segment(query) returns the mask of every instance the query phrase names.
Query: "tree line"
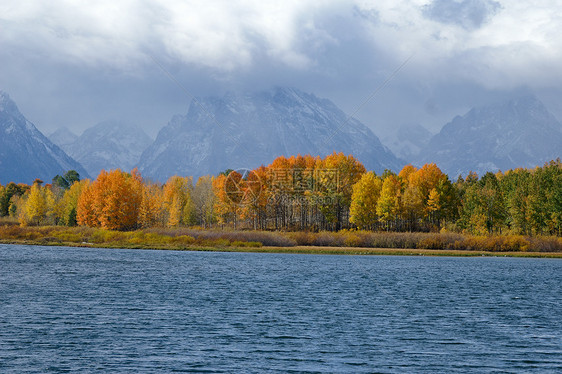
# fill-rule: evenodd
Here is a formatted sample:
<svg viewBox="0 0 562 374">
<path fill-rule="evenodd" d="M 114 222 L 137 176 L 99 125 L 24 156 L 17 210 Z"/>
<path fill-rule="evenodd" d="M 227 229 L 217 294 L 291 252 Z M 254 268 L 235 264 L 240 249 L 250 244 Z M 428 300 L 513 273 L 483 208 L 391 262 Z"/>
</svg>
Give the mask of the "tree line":
<svg viewBox="0 0 562 374">
<path fill-rule="evenodd" d="M 453 182 L 433 163 L 417 168 L 409 164 L 397 173 L 387 170 L 380 175 L 367 170 L 354 156 L 334 153 L 323 158 L 310 156 L 278 157 L 269 165 L 250 170 L 228 170 L 215 176 L 203 176 L 194 181 L 192 177 L 173 176 L 164 184 L 143 179 L 136 169 L 128 173 L 120 170 L 102 171 L 95 180 L 81 180 L 75 170 L 56 176 L 49 185 L 37 179 L 32 185 L 9 183 L 0 187 L 0 216 L 11 216 L 18 219 L 21 225 L 78 225 L 115 230 L 129 230 L 152 227 L 200 226 L 204 228 L 225 227 L 270 230 L 334 231 L 353 228 L 402 232 L 435 231 L 441 229 L 478 234 L 510 233 L 528 235 L 562 235 L 562 162 L 558 159 L 532 169 L 518 169 L 495 173 L 489 172 L 481 177 L 472 173 Z"/>
</svg>

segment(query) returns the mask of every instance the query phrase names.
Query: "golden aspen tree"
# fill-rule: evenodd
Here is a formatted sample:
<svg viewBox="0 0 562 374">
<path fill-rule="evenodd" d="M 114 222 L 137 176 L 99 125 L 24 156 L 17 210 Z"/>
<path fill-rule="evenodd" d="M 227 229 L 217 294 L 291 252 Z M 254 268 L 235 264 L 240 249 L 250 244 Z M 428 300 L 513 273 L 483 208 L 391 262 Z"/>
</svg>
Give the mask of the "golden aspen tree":
<svg viewBox="0 0 562 374">
<path fill-rule="evenodd" d="M 399 179 L 394 175 L 389 175 L 383 182 L 380 197 L 377 206 L 376 211 L 381 221 L 385 222 L 387 226 L 387 229 L 390 228 L 391 221 L 396 221 L 401 209 L 400 202 L 401 192 L 401 185 Z"/>
<path fill-rule="evenodd" d="M 163 195 L 162 187 L 156 184 L 142 184 L 142 197 L 139 212 L 138 222 L 140 227 L 146 228 L 161 225 L 165 225 L 164 218 Z"/>
<path fill-rule="evenodd" d="M 127 230 L 136 228 L 138 224 L 138 215 L 140 206 L 142 199 L 142 179 L 136 168 L 129 174 L 117 169 L 108 173 L 102 170 L 95 181 L 83 191 L 78 202 L 78 223 L 82 225 L 95 226 L 99 226 L 105 229 L 118 230 Z"/>
<path fill-rule="evenodd" d="M 55 197 L 49 187 L 43 187 L 38 183 L 34 183 L 29 192 L 28 196 L 24 200 L 19 213 L 20 225 L 42 225 L 54 223 L 55 201 Z"/>
<path fill-rule="evenodd" d="M 410 176 L 418 170 L 417 168 L 410 164 L 404 166 L 400 172 L 399 172 L 398 176 L 401 180 L 403 182 L 408 182 Z"/>
<path fill-rule="evenodd" d="M 234 171 L 226 175 L 223 173 L 219 174 L 213 181 L 213 190 L 216 197 L 214 208 L 217 215 L 218 223 L 225 224 L 232 221 L 235 228 L 236 227 L 239 207 L 238 204 L 241 198 L 242 191 L 240 191 L 239 185 L 242 178 L 241 174 Z"/>
<path fill-rule="evenodd" d="M 331 155 L 326 156 L 322 162 L 318 175 L 319 186 L 325 197 L 329 198 L 335 202 L 324 204 L 321 208 L 324 214 L 328 220 L 335 224 L 334 229 L 338 230 L 343 226 L 344 222 L 348 220 L 349 210 L 353 186 L 361 177 L 366 171 L 364 166 L 356 159 L 351 155 L 346 156 L 342 153 L 333 152 Z"/>
<path fill-rule="evenodd" d="M 373 229 L 378 220 L 377 211 L 377 204 L 381 193 L 382 185 L 381 179 L 376 176 L 374 172 L 368 172 L 363 174 L 360 180 L 353 185 L 353 191 L 351 199 L 350 212 L 350 222 L 363 229 Z"/>
<path fill-rule="evenodd" d="M 38 183 L 34 183 L 19 215 L 21 225 L 39 225 L 46 215 L 47 207 L 44 195 L 42 194 L 41 187 Z"/>
<path fill-rule="evenodd" d="M 99 221 L 96 213 L 95 204 L 95 192 L 94 188 L 89 180 L 86 180 L 82 188 L 78 199 L 77 206 L 77 215 L 76 217 L 78 225 L 92 227 L 99 227 Z"/>
<path fill-rule="evenodd" d="M 75 182 L 65 191 L 63 196 L 58 205 L 59 207 L 57 212 L 58 216 L 58 220 L 60 224 L 68 226 L 75 226 L 77 222 L 78 201 L 85 187 L 92 183 L 87 179 Z"/>
<path fill-rule="evenodd" d="M 184 198 L 182 212 L 182 218 L 181 222 L 185 225 L 192 225 L 196 224 L 196 213 L 192 195 L 193 195 L 193 188 L 192 177 L 187 178 L 187 189 Z"/>
<path fill-rule="evenodd" d="M 192 177 L 184 178 L 177 176 L 171 176 L 164 186 L 164 206 L 167 212 L 167 225 L 171 227 L 175 227 L 181 224 L 189 224 L 193 210 L 193 203 L 191 197 L 193 187 L 192 184 Z"/>
<path fill-rule="evenodd" d="M 441 209 L 440 197 L 439 193 L 436 188 L 432 188 L 429 193 L 428 197 L 427 206 L 426 210 L 427 210 L 431 223 L 434 224 L 435 222 L 435 213 Z"/>
<path fill-rule="evenodd" d="M 214 206 L 216 198 L 213 189 L 213 177 L 209 176 L 203 176 L 198 179 L 193 191 L 193 201 L 197 217 L 197 223 L 205 228 L 210 226 L 215 221 Z"/>
</svg>

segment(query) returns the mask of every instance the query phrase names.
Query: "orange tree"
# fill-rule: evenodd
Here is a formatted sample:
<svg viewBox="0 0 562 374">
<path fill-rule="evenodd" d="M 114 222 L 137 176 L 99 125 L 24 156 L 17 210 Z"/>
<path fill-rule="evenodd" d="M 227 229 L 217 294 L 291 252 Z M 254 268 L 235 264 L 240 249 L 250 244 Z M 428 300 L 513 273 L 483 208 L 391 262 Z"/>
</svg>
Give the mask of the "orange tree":
<svg viewBox="0 0 562 374">
<path fill-rule="evenodd" d="M 117 169 L 109 172 L 102 170 L 96 180 L 89 186 L 85 186 L 83 191 L 78 201 L 77 214 L 77 218 L 78 224 L 113 230 L 128 230 L 137 228 L 139 211 L 142 199 L 142 180 L 140 175 L 135 168 L 130 174 Z"/>
</svg>

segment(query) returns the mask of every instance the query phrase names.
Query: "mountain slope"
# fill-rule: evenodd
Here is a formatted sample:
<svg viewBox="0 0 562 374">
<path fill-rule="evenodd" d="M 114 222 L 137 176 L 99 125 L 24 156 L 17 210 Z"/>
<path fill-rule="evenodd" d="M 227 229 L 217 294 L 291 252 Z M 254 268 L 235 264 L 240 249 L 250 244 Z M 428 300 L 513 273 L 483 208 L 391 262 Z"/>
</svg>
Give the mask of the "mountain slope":
<svg viewBox="0 0 562 374">
<path fill-rule="evenodd" d="M 143 151 L 150 145 L 152 141 L 145 132 L 137 127 L 121 121 L 105 121 L 85 130 L 83 134 L 69 144 L 60 144 L 61 148 L 78 161 L 84 166 L 90 175 L 97 176 L 102 169 L 108 170 L 119 168 L 125 171 L 131 170 L 137 163 Z"/>
<path fill-rule="evenodd" d="M 441 169 L 452 177 L 462 174 L 466 176 L 469 171 L 474 171 L 481 175 L 488 171 L 506 170 L 519 167 L 533 167 L 562 156 L 562 125 L 558 121 L 534 95 L 527 94 L 498 105 L 472 109 L 463 116 L 457 116 L 432 138 L 428 145 L 420 154 L 420 163 L 435 162 Z"/>
<path fill-rule="evenodd" d="M 87 173 L 80 164 L 71 158 L 62 150 L 41 133 L 37 128 L 22 115 L 16 105 L 5 92 L 0 91 L 0 183 L 5 184 L 11 181 L 18 183 L 32 183 L 35 178 L 39 178 L 49 183 L 53 177 L 58 174 L 62 175 L 66 171 L 73 169 L 79 172 L 82 177 L 88 177 Z"/>
<path fill-rule="evenodd" d="M 78 136 L 72 132 L 72 131 L 65 127 L 61 127 L 52 133 L 48 136 L 49 140 L 60 147 L 64 149 L 64 147 L 69 145 L 76 141 Z"/>
<path fill-rule="evenodd" d="M 247 94 L 229 93 L 221 98 L 212 97 L 192 102 L 187 115 L 174 117 L 159 133 L 156 140 L 141 156 L 139 168 L 143 175 L 162 181 L 175 174 L 197 176 L 208 174 L 216 174 L 228 168 L 252 168 L 271 162 L 275 157 L 301 154 L 326 155 L 336 151 L 354 155 L 369 169 L 381 172 L 386 168 L 397 170 L 404 164 L 392 154 L 366 126 L 354 119 L 347 121 L 347 116 L 331 102 L 294 89 L 278 88 L 269 91 Z"/>
</svg>

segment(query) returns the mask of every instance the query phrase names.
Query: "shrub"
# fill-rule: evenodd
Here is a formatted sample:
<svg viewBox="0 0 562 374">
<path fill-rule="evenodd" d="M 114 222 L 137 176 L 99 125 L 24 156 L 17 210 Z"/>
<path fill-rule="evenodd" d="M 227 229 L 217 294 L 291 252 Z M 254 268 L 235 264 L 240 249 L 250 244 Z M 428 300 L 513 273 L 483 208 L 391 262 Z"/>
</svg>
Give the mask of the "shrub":
<svg viewBox="0 0 562 374">
<path fill-rule="evenodd" d="M 296 245 L 303 246 L 308 246 L 313 245 L 314 239 L 315 239 L 315 235 L 313 233 L 301 231 L 296 231 L 298 232 L 290 232 L 286 234 L 288 238 L 296 243 Z"/>
<path fill-rule="evenodd" d="M 52 236 L 58 239 L 63 242 L 73 242 L 75 243 L 82 242 L 82 235 L 79 233 L 75 232 L 72 230 L 65 230 L 63 231 L 56 231 L 52 233 Z"/>
<path fill-rule="evenodd" d="M 317 234 L 316 235 L 313 241 L 313 245 L 318 246 L 330 246 L 335 247 L 333 246 L 339 247 L 344 246 L 344 239 L 340 236 L 341 237 L 337 237 L 335 234 L 328 232 L 321 232 Z"/>
</svg>

